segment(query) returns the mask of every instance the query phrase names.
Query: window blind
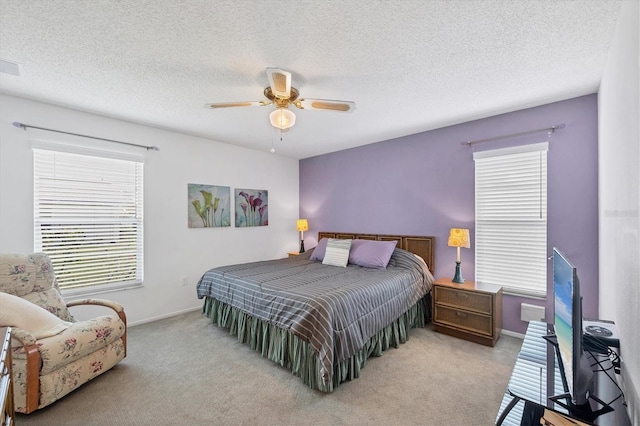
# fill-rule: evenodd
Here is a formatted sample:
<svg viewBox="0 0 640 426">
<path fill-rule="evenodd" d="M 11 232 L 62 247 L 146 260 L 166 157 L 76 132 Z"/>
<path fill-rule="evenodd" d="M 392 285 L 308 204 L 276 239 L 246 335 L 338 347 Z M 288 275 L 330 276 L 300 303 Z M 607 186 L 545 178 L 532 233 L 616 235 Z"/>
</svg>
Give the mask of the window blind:
<svg viewBox="0 0 640 426">
<path fill-rule="evenodd" d="M 479 152 L 474 153 L 475 167 L 476 221 L 476 279 L 480 282 L 500 285 L 508 292 L 531 296 L 546 296 L 547 264 L 547 142 L 521 147 Z"/>
<path fill-rule="evenodd" d="M 552 383 L 548 383 L 547 370 L 552 367 L 548 359 L 548 351 L 553 351 L 552 347 L 540 336 L 547 335 L 546 323 L 538 322 L 531 322 L 528 327 L 527 334 L 524 339 L 515 365 L 513 369 L 509 380 L 508 389 L 520 396 L 539 403 L 544 406 L 549 406 L 548 396 L 561 394 L 565 392 L 563 385 L 557 357 L 553 355 L 553 376 Z M 521 425 L 524 408 L 524 402 L 520 401 L 511 411 L 502 424 L 506 425 Z M 499 409 L 498 416 L 503 412 L 513 397 L 507 391 Z M 556 404 L 552 404 L 555 410 L 566 413 L 566 409 Z M 552 384 L 552 388 L 547 389 L 548 384 Z"/>
<path fill-rule="evenodd" d="M 142 284 L 143 277 L 143 161 L 136 161 L 34 148 L 34 249 L 48 254 L 52 261 L 58 283 L 63 290 L 113 289 Z"/>
</svg>

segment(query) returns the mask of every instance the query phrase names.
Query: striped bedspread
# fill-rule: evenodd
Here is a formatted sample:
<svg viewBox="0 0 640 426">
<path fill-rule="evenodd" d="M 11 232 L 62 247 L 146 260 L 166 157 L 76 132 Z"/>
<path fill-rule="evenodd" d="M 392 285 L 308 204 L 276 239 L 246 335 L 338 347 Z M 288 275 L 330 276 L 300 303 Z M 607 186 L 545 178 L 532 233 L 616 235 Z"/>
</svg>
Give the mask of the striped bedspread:
<svg viewBox="0 0 640 426">
<path fill-rule="evenodd" d="M 326 265 L 309 259 L 311 251 L 292 258 L 218 267 L 206 272 L 197 285 L 198 298 L 211 297 L 241 310 L 250 315 L 288 330 L 310 344 L 319 357 L 323 382 L 332 380 L 333 363 L 346 359 L 353 355 L 375 334 L 397 318 L 415 304 L 430 291 L 433 278 L 424 261 L 407 251 L 396 249 L 386 270 L 367 268 L 349 264 L 346 268 Z"/>
</svg>

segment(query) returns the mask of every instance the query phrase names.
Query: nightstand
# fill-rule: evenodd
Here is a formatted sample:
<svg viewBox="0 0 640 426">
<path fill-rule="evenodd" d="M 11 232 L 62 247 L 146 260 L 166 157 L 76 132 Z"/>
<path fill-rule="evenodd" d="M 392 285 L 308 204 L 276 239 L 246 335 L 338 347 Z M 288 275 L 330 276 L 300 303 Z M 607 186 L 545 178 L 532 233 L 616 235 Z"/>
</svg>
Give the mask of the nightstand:
<svg viewBox="0 0 640 426">
<path fill-rule="evenodd" d="M 298 252 L 288 252 L 288 256 L 289 258 L 294 257 L 300 255 L 300 253 Z"/>
<path fill-rule="evenodd" d="M 448 278 L 439 278 L 433 282 L 433 324 L 436 331 L 489 346 L 494 346 L 500 335 L 502 323 L 502 287 L 488 284 L 477 284 L 471 280 L 460 284 L 454 283 Z"/>
</svg>

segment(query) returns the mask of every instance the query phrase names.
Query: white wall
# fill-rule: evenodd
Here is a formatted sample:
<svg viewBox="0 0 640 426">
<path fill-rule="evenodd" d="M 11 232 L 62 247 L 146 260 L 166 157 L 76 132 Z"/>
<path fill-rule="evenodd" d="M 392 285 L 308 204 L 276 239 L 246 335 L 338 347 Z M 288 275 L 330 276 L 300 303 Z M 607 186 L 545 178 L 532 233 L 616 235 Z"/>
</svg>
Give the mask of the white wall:
<svg viewBox="0 0 640 426">
<path fill-rule="evenodd" d="M 623 362 L 622 373 L 624 387 L 633 424 L 640 425 L 640 237 L 640 59 L 639 46 L 640 4 L 636 0 L 623 2 L 616 32 L 599 92 L 599 283 L 600 317 L 615 320 L 620 337 Z"/>
<path fill-rule="evenodd" d="M 26 131 L 11 125 L 14 121 L 81 134 L 159 147 L 160 152 L 134 148 L 135 152 L 145 154 L 145 226 L 144 230 L 145 246 L 144 284 L 142 288 L 96 295 L 124 304 L 130 325 L 201 307 L 201 302 L 196 298 L 195 286 L 201 275 L 211 267 L 227 264 L 284 257 L 299 246 L 295 223 L 299 210 L 298 161 L 269 153 L 270 146 L 265 146 L 264 152 L 236 147 L 231 145 L 15 97 L 0 94 L 0 252 L 33 252 L 33 174 L 31 140 L 70 140 L 93 147 L 109 146 L 118 150 L 128 149 L 120 145 L 30 129 Z M 233 188 L 265 189 L 269 191 L 269 225 L 264 227 L 234 228 L 189 229 L 187 225 L 187 183 L 223 185 Z M 181 285 L 183 277 L 187 278 L 188 286 Z"/>
</svg>

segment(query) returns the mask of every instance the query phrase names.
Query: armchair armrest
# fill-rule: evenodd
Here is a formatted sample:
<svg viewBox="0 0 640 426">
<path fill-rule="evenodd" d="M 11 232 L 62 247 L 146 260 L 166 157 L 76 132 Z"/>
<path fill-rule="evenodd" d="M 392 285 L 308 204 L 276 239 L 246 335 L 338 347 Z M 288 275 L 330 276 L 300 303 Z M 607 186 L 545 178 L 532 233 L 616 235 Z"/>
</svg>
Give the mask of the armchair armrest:
<svg viewBox="0 0 640 426">
<path fill-rule="evenodd" d="M 123 306 L 118 303 L 109 300 L 101 299 L 87 298 L 89 299 L 82 299 L 71 301 L 67 303 L 67 307 L 77 306 L 84 305 L 96 305 L 108 307 L 112 309 L 117 313 L 124 312 Z"/>
<path fill-rule="evenodd" d="M 116 312 L 120 319 L 124 322 L 126 327 L 126 315 L 123 306 L 118 303 L 109 300 L 101 299 L 87 298 L 89 299 L 82 299 L 71 301 L 67 303 L 67 307 L 90 305 L 102 306 L 110 308 Z"/>
<path fill-rule="evenodd" d="M 102 306 L 110 308 L 116 312 L 118 316 L 125 326 L 125 333 L 122 338 L 125 345 L 125 357 L 126 355 L 126 325 L 127 327 L 126 315 L 124 311 L 124 307 L 118 303 L 109 300 L 101 299 L 87 298 L 89 299 L 82 299 L 71 301 L 67 303 L 67 307 L 79 306 L 88 305 L 93 305 Z"/>
<path fill-rule="evenodd" d="M 34 411 L 38 408 L 39 398 L 39 382 L 40 360 L 40 354 L 38 348 L 37 341 L 32 334 L 25 330 L 17 327 L 12 327 L 11 336 L 12 340 L 16 340 L 21 345 L 13 345 L 12 351 L 24 351 L 26 359 L 26 414 L 30 413 Z"/>
<path fill-rule="evenodd" d="M 12 339 L 17 341 L 21 344 L 17 345 L 12 345 L 14 350 L 18 347 L 25 347 L 33 345 L 36 345 L 36 340 L 31 333 L 23 329 L 15 327 L 12 327 L 11 336 Z"/>
</svg>

